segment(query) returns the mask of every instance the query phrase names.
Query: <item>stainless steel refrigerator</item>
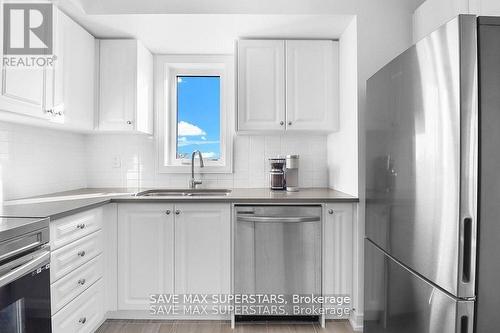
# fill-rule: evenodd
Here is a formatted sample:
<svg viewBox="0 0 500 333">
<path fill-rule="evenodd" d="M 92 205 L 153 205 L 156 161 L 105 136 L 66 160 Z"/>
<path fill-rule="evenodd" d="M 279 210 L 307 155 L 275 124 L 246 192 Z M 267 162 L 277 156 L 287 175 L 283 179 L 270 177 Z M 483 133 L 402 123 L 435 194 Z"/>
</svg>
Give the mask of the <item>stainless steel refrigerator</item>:
<svg viewBox="0 0 500 333">
<path fill-rule="evenodd" d="M 371 77 L 367 83 L 367 112 L 364 123 L 366 139 L 366 212 L 364 333 L 472 333 L 500 332 L 500 18 L 463 15 L 452 20 L 411 47 Z"/>
</svg>

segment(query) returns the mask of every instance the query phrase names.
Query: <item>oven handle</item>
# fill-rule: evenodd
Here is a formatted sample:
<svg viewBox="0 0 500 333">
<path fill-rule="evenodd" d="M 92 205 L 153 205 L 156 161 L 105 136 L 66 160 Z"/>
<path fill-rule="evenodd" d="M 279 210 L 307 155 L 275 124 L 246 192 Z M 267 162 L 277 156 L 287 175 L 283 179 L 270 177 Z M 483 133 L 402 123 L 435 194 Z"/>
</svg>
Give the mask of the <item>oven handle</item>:
<svg viewBox="0 0 500 333">
<path fill-rule="evenodd" d="M 46 250 L 42 250 L 40 255 L 33 257 L 33 259 L 1 276 L 0 277 L 0 288 L 8 284 L 25 275 L 35 269 L 42 264 L 50 259 L 50 251 Z"/>
<path fill-rule="evenodd" d="M 320 222 L 320 217 L 315 216 L 295 217 L 288 217 L 266 216 L 247 216 L 237 215 L 237 222 L 249 222 L 272 223 L 291 223 L 314 222 Z"/>
</svg>

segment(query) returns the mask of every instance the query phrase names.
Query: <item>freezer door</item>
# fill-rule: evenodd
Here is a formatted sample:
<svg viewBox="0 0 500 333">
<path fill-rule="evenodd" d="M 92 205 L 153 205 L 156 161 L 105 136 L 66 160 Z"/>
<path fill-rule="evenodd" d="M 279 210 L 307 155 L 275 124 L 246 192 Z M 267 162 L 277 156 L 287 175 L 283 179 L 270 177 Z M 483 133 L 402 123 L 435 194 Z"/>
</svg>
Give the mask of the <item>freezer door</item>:
<svg viewBox="0 0 500 333">
<path fill-rule="evenodd" d="M 367 84 L 367 112 L 365 121 L 366 153 L 366 236 L 407 266 L 454 295 L 460 297 L 474 297 L 477 170 L 477 99 L 476 18 L 472 16 L 459 16 L 406 51 L 370 78 Z"/>
<path fill-rule="evenodd" d="M 474 302 L 458 300 L 410 271 L 385 254 L 368 240 L 365 243 L 365 298 L 364 321 L 364 333 L 473 333 L 473 320 Z"/>
</svg>

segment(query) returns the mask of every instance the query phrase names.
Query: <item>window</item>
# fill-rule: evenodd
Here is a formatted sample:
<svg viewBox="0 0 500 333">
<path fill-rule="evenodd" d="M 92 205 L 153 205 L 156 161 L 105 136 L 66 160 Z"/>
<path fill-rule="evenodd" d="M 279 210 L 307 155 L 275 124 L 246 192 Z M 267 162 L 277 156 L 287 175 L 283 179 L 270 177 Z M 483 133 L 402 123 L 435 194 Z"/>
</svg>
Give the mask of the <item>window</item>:
<svg viewBox="0 0 500 333">
<path fill-rule="evenodd" d="M 219 161 L 220 155 L 220 76 L 177 76 L 177 144 L 176 149 L 177 159 L 186 159 L 190 158 L 192 152 L 198 150 L 202 153 L 204 160 Z"/>
<path fill-rule="evenodd" d="M 232 139 L 233 131 L 232 116 L 234 112 L 234 97 L 233 56 L 199 56 L 157 56 L 156 63 L 157 88 L 158 132 L 158 150 L 159 172 L 166 172 L 183 173 L 190 172 L 191 156 L 194 151 L 199 150 L 202 154 L 205 164 L 204 173 L 232 173 Z"/>
</svg>

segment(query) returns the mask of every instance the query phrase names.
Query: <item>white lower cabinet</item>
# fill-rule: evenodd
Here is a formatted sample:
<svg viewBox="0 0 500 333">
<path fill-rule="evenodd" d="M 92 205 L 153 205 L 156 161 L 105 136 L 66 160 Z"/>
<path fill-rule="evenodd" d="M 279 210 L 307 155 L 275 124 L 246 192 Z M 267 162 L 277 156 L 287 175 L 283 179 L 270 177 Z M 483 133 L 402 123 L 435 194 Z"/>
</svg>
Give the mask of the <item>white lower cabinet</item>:
<svg viewBox="0 0 500 333">
<path fill-rule="evenodd" d="M 54 283 L 51 286 L 51 306 L 52 314 L 54 314 L 78 295 L 98 280 L 103 276 L 103 256 L 101 255 L 93 259 Z"/>
<path fill-rule="evenodd" d="M 105 307 L 103 274 L 104 276 L 104 250 L 102 226 L 104 222 L 103 213 L 103 206 L 52 221 L 50 226 L 51 234 L 51 298 L 52 332 L 57 333 L 79 333 L 94 332 L 104 319 Z"/>
<path fill-rule="evenodd" d="M 103 320 L 104 308 L 104 287 L 101 279 L 81 294 L 73 301 L 52 317 L 52 329 L 53 333 L 81 333 L 94 332 L 99 326 Z"/>
<path fill-rule="evenodd" d="M 149 310 L 149 295 L 163 293 L 200 293 L 204 294 L 217 293 L 229 293 L 230 286 L 230 204 L 224 204 L 138 204 L 120 204 L 118 210 L 118 310 Z"/>
<path fill-rule="evenodd" d="M 176 205 L 175 228 L 175 292 L 182 294 L 228 294 L 230 290 L 230 241 L 231 237 L 230 228 L 230 207 L 225 204 L 183 204 Z"/>
<path fill-rule="evenodd" d="M 324 205 L 323 246 L 323 295 L 348 296 L 352 299 L 353 285 L 352 287 L 353 269 L 353 236 L 354 210 L 356 205 L 349 203 L 334 203 Z M 339 319 L 339 316 L 328 316 L 326 318 Z M 345 316 L 341 318 L 346 318 L 349 316 Z"/>
<path fill-rule="evenodd" d="M 151 294 L 173 293 L 173 274 L 174 220 L 173 205 L 163 204 L 120 204 L 118 210 L 118 310 L 149 310 L 149 298 Z"/>
</svg>

